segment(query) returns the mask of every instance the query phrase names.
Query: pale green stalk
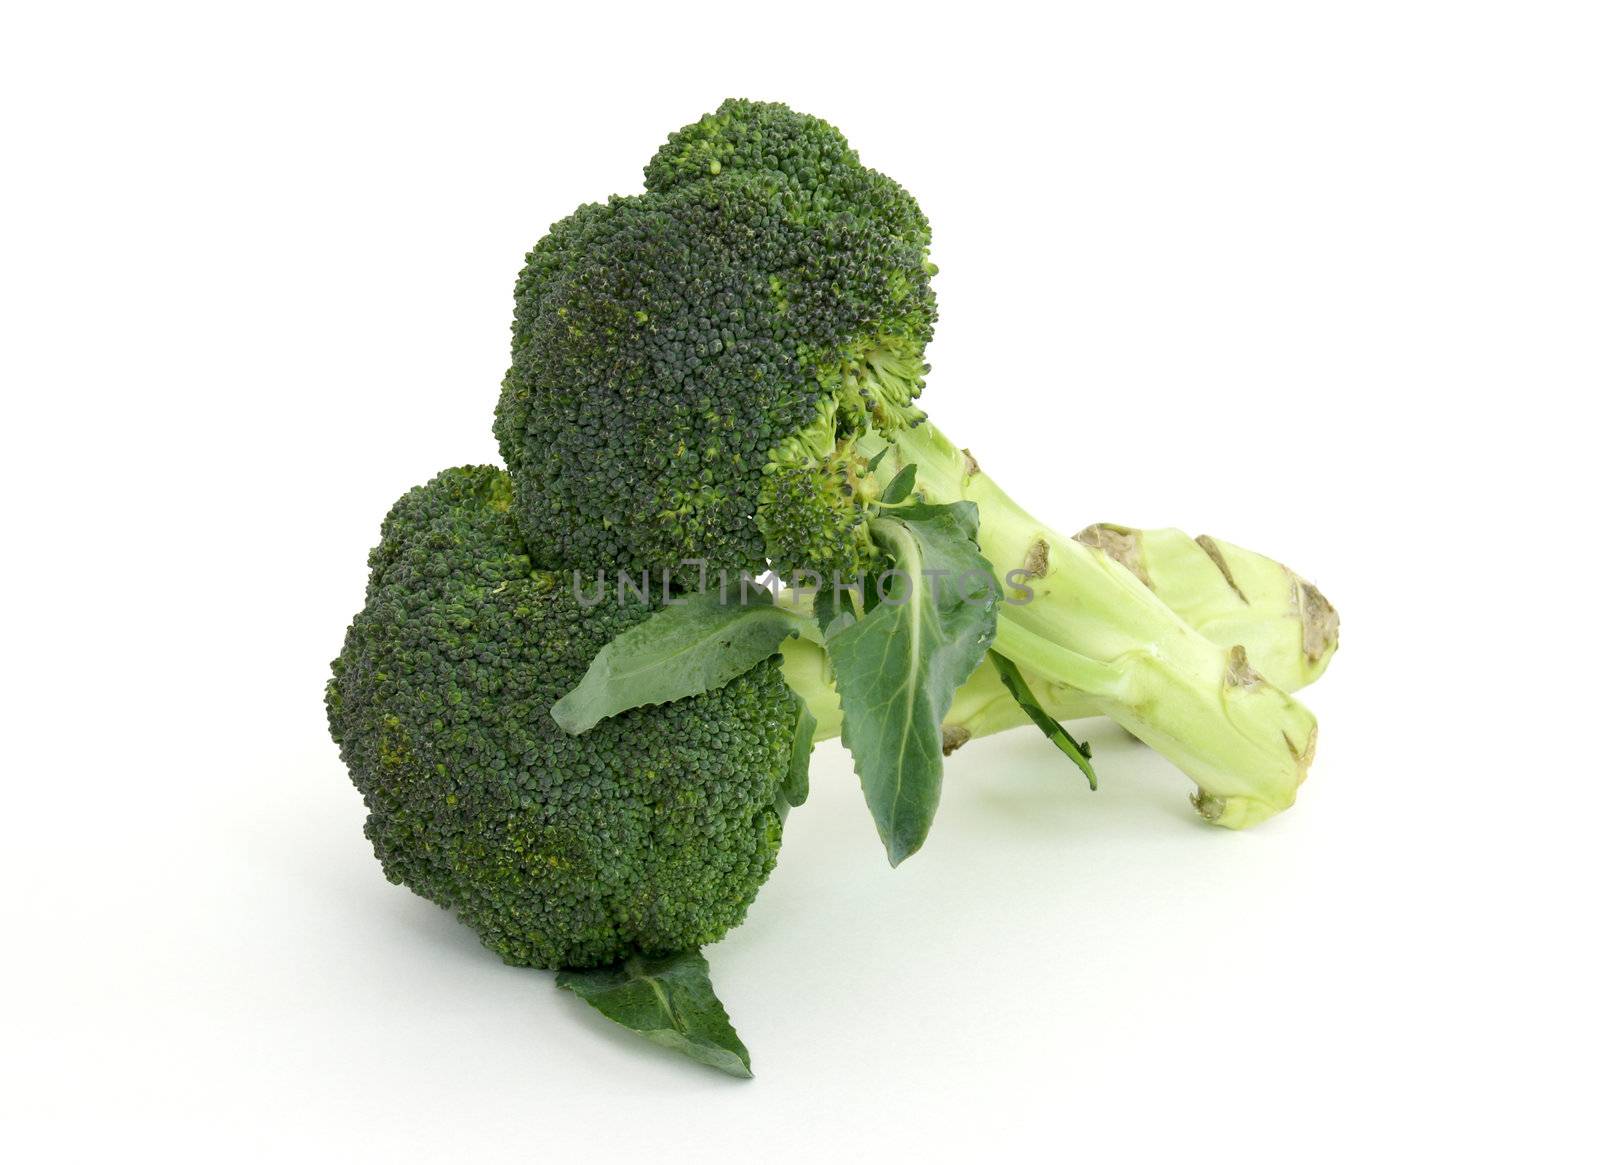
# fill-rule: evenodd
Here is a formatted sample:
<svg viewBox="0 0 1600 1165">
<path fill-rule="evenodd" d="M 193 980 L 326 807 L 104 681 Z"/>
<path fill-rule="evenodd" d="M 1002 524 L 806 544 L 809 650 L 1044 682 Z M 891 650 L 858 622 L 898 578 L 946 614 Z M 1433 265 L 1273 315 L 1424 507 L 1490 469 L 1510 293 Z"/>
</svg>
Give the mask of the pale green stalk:
<svg viewBox="0 0 1600 1165">
<path fill-rule="evenodd" d="M 1308 685 L 1322 674 L 1338 646 L 1338 614 L 1316 588 L 1287 567 L 1263 555 L 1207 536 L 1191 538 L 1175 528 L 1148 530 L 1103 523 L 1082 530 L 1075 538 L 1116 558 L 1189 624 L 1221 646 L 1240 644 L 1267 679 L 1289 692 Z M 986 660 L 957 692 L 943 726 L 947 754 L 968 741 L 1032 723 Z M 842 719 L 827 657 L 820 645 L 792 638 L 783 646 L 785 674 L 793 688 L 805 699 L 818 722 L 817 740 L 838 737 Z M 1028 677 L 1052 715 L 1063 721 L 1100 716 L 1095 699 L 1074 689 Z"/>
<path fill-rule="evenodd" d="M 916 464 L 918 492 L 931 504 L 971 500 L 980 510 L 979 544 L 1012 601 L 1001 605 L 996 650 L 1024 668 L 1036 696 L 1061 719 L 1088 713 L 1108 716 L 1178 765 L 1200 788 L 1193 801 L 1206 820 L 1235 829 L 1255 824 L 1291 805 L 1315 750 L 1316 724 L 1312 715 L 1252 664 L 1248 643 L 1255 642 L 1274 676 L 1287 683 L 1316 676 L 1330 653 L 1337 632 L 1329 607 L 1324 632 L 1306 633 L 1304 592 L 1284 582 L 1275 591 L 1279 604 L 1294 608 L 1274 624 L 1239 609 L 1253 604 L 1250 596 L 1273 594 L 1264 560 L 1230 547 L 1221 552 L 1237 586 L 1191 588 L 1181 584 L 1200 564 L 1164 535 L 1136 540 L 1152 586 L 1172 585 L 1186 597 L 1170 606 L 1126 564 L 1131 552 L 1106 553 L 1104 533 L 1085 532 L 1088 543 L 1061 535 L 1019 507 L 964 453 L 928 423 L 899 434 L 876 472 L 886 482 L 906 464 Z M 997 730 L 1008 714 L 974 688 L 972 721 L 985 731 Z M 1225 638 L 1248 626 L 1242 642 L 1216 644 L 1174 612 L 1176 605 Z M 1215 559 L 1201 546 L 1213 572 L 1222 574 Z M 946 721 L 975 735 L 965 723 Z"/>
</svg>

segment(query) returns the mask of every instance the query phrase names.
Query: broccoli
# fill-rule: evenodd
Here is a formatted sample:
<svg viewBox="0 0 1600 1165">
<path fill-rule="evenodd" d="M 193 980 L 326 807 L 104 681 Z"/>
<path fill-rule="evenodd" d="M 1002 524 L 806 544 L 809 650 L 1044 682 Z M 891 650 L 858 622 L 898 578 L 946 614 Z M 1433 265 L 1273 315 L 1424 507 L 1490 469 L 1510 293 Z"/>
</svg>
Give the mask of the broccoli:
<svg viewBox="0 0 1600 1165">
<path fill-rule="evenodd" d="M 741 919 L 777 859 L 799 704 L 785 685 L 776 660 L 757 666 L 714 692 L 617 716 L 581 738 L 561 733 L 547 712 L 604 642 L 650 613 L 646 605 L 608 601 L 582 607 L 567 576 L 536 570 L 511 517 L 511 482 L 499 468 L 450 469 L 399 499 L 383 523 L 363 608 L 352 623 L 325 694 L 330 730 L 369 812 L 365 831 L 388 878 L 453 911 L 508 963 L 550 968 L 594 967 L 638 953 L 660 956 L 714 942 Z"/>
<path fill-rule="evenodd" d="M 838 708 L 825 659 L 815 643 L 790 639 L 782 652 L 711 692 L 614 716 L 580 737 L 557 730 L 547 710 L 579 678 L 600 645 L 646 618 L 653 607 L 575 591 L 570 576 L 534 569 L 511 515 L 512 488 L 504 470 L 481 466 L 449 469 L 397 501 L 371 554 L 366 604 L 353 622 L 326 693 L 330 730 L 370 813 L 365 830 L 389 878 L 454 911 L 509 963 L 554 968 L 606 965 L 636 951 L 655 956 L 713 942 L 738 923 L 776 860 L 794 750 L 797 699 L 820 721 L 818 740 L 838 735 Z M 946 747 L 1027 722 L 987 665 L 964 684 L 944 730 Z M 1172 533 L 1117 530 L 1154 548 L 1165 601 L 1193 606 L 1216 582 L 1204 572 L 1178 569 L 1184 543 Z M 1233 629 L 1273 647 L 1284 639 L 1276 607 L 1258 601 Z M 1064 691 L 1047 697 L 1051 713 L 1063 719 L 1093 713 L 1092 705 Z M 1230 546 L 1234 560 L 1277 565 Z"/>
<path fill-rule="evenodd" d="M 329 728 L 368 811 L 365 831 L 387 876 L 452 912 L 508 963 L 556 970 L 558 981 L 618 1023 L 728 1073 L 749 1075 L 749 1057 L 712 990 L 702 948 L 739 923 L 775 864 L 787 810 L 805 800 L 812 741 L 838 735 L 849 749 L 892 864 L 921 847 L 938 800 L 943 758 L 974 737 L 1032 722 L 1096 784 L 1088 750 L 1059 721 L 1103 712 L 1170 757 L 1200 785 L 1195 804 L 1214 823 L 1245 827 L 1288 805 L 1312 755 L 1316 722 L 1286 694 L 1317 678 L 1337 645 L 1337 618 L 1318 590 L 1271 560 L 1211 539 L 1100 524 L 1067 539 L 1017 506 L 919 407 L 936 315 L 928 219 L 896 181 L 866 167 L 836 128 L 781 105 L 734 100 L 672 135 L 646 166 L 644 192 L 581 207 L 532 248 L 516 285 L 511 365 L 502 384 L 493 426 L 506 466 L 448 469 L 394 504 L 371 556 L 368 589 L 325 690 Z M 713 595 L 705 578 L 773 570 L 788 594 Z"/>
<path fill-rule="evenodd" d="M 535 569 L 511 514 L 512 484 L 502 469 L 480 466 L 447 470 L 394 504 L 371 556 L 366 604 L 354 619 L 325 694 L 330 731 L 369 811 L 365 831 L 388 878 L 451 910 L 507 963 L 562 970 L 557 980 L 619 1023 L 726 1072 L 749 1075 L 749 1056 L 712 991 L 701 947 L 737 925 L 776 861 L 786 809 L 804 801 L 811 740 L 839 736 L 841 721 L 828 658 L 816 643 L 798 638 L 720 687 L 678 701 L 625 711 L 578 737 L 559 731 L 548 710 L 610 637 L 645 626 L 653 607 L 588 588 L 580 595 L 571 576 Z M 1096 527 L 1083 537 L 1117 536 L 1162 598 L 1184 608 L 1209 609 L 1272 659 L 1290 656 L 1296 591 L 1278 565 L 1234 546 L 1225 549 L 1234 572 L 1256 578 L 1252 605 L 1222 586 L 1212 560 L 1175 532 Z M 943 749 L 1028 722 L 991 661 L 962 685 L 943 729 Z M 1095 711 L 1067 689 L 1042 688 L 1050 716 L 1067 718 Z M 1321 664 L 1334 647 L 1330 626 Z"/>
<path fill-rule="evenodd" d="M 583 207 L 536 244 L 517 283 L 512 356 L 496 415 L 496 435 L 515 484 L 516 511 L 534 554 L 550 566 L 664 570 L 696 563 L 726 571 L 776 570 L 789 580 L 823 579 L 819 608 L 845 707 L 843 729 L 892 862 L 917 850 L 937 805 L 939 724 L 956 690 L 991 647 L 1045 684 L 1073 690 L 1172 760 L 1200 786 L 1194 802 L 1206 820 L 1232 828 L 1252 825 L 1290 805 L 1314 754 L 1315 722 L 1309 712 L 1266 679 L 1239 643 L 1211 644 L 1102 547 L 1065 538 L 1015 504 L 917 407 L 935 315 L 927 221 L 903 187 L 864 166 L 833 126 L 776 104 L 732 101 L 673 135 L 646 168 L 646 192 Z M 993 567 L 994 610 L 971 610 L 971 590 L 941 604 L 920 581 L 928 566 L 960 576 Z M 828 585 L 862 571 L 907 576 L 882 596 L 900 615 L 877 606 L 870 582 L 853 601 Z"/>
</svg>

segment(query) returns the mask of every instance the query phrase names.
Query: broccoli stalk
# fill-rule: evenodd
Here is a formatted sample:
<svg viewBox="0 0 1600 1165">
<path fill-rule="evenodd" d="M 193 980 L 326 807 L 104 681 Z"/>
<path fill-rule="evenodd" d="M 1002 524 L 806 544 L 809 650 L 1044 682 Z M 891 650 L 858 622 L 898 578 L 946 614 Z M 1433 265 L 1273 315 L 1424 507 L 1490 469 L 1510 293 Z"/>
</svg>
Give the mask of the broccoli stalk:
<svg viewBox="0 0 1600 1165">
<path fill-rule="evenodd" d="M 1338 618 L 1334 609 L 1314 586 L 1277 561 L 1247 549 L 1206 536 L 1191 538 L 1177 529 L 1144 530 L 1099 523 L 1075 535 L 1075 540 L 1105 552 L 1122 564 L 1169 607 L 1213 643 L 1228 647 L 1239 645 L 1270 682 L 1291 693 L 1320 677 L 1337 648 Z M 941 727 L 946 756 L 968 741 L 1029 724 L 1029 717 L 1002 680 L 992 661 L 986 659 L 959 689 Z M 811 639 L 791 638 L 782 645 L 784 676 L 817 721 L 816 740 L 836 738 L 840 733 L 841 711 L 825 649 Z M 1025 679 L 1049 716 L 1065 721 L 1100 716 L 1103 710 L 1093 696 L 1028 673 Z"/>
<path fill-rule="evenodd" d="M 948 755 L 970 740 L 1014 729 L 1030 723 L 1024 709 L 1005 687 L 993 663 L 986 659 L 957 691 L 950 710 L 943 723 L 943 752 Z M 782 643 L 782 673 L 791 690 L 802 700 L 816 722 L 813 741 L 835 739 L 841 735 L 842 713 L 826 650 L 811 639 L 791 638 Z M 1052 686 L 1039 694 L 1046 711 L 1060 721 L 1099 716 L 1099 710 L 1086 696 L 1063 687 Z M 1027 676 L 1031 687 L 1038 677 Z"/>
<path fill-rule="evenodd" d="M 948 756 L 968 742 L 1028 725 L 1031 719 L 1001 679 L 993 661 L 986 659 L 958 690 L 942 725 L 943 751 Z M 782 644 L 782 672 L 791 690 L 802 700 L 817 723 L 813 738 L 814 742 L 839 738 L 843 717 L 825 650 L 813 641 L 795 638 Z M 1052 684 L 1037 675 L 1025 672 L 1025 679 L 1046 712 L 1060 722 L 1100 716 L 1104 712 L 1095 698 L 1063 685 Z"/>
<path fill-rule="evenodd" d="M 1035 693 L 1049 706 L 1065 699 L 1110 718 L 1174 762 L 1197 783 L 1194 805 L 1209 822 L 1231 828 L 1249 827 L 1290 806 L 1315 752 L 1316 724 L 1311 714 L 1254 668 L 1244 646 L 1215 644 L 1182 619 L 1116 557 L 1101 547 L 1057 533 L 1014 502 L 971 458 L 929 423 L 898 432 L 874 471 L 885 482 L 914 464 L 918 489 L 929 504 L 971 501 L 979 507 L 979 547 L 1008 583 L 999 615 L 995 650 L 1030 674 Z M 873 455 L 884 446 L 870 433 L 856 443 L 862 455 Z M 1326 655 L 1316 629 L 1309 634 L 1314 665 Z"/>
<path fill-rule="evenodd" d="M 1103 523 L 1082 529 L 1074 539 L 1101 550 L 1129 569 L 1182 619 L 1216 645 L 1243 645 L 1251 664 L 1273 684 L 1291 693 L 1309 685 L 1323 673 L 1337 646 L 1338 613 L 1316 587 L 1273 559 L 1205 535 L 1193 538 L 1174 528 L 1143 530 Z"/>
</svg>

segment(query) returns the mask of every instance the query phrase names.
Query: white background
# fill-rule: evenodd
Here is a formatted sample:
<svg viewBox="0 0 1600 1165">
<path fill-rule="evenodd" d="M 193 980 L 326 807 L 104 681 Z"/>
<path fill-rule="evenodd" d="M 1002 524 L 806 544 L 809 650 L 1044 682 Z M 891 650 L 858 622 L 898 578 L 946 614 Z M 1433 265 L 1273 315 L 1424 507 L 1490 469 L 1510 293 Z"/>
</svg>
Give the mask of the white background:
<svg viewBox="0 0 1600 1165">
<path fill-rule="evenodd" d="M 1600 286 L 1597 41 L 1592 5 L 1451 3 L 1008 6 L 702 6 L 43 6 L 11 13 L 0 43 L 6 495 L 3 1052 L 6 1156 L 21 1162 L 131 1152 L 169 1159 L 944 1160 L 1012 1155 L 1070 1160 L 1593 1157 L 1596 605 L 1594 426 Z M 839 746 L 818 750 L 811 803 L 792 817 L 781 864 L 746 924 L 710 952 L 719 989 L 755 1057 L 756 1081 L 732 1082 L 612 1029 L 540 973 L 503 967 L 444 913 L 384 881 L 361 835 L 362 809 L 325 734 L 321 685 L 364 584 L 364 555 L 391 500 L 443 466 L 496 458 L 489 423 L 506 357 L 511 287 L 525 249 L 578 202 L 634 190 L 658 141 L 731 94 L 781 100 L 839 123 L 863 157 L 916 192 L 934 224 L 942 317 L 925 404 L 1014 494 L 1067 530 L 1101 519 L 1206 532 L 1277 555 L 1321 584 L 1345 619 L 1342 652 L 1306 700 L 1321 716 L 1321 752 L 1296 809 L 1250 834 L 1205 828 L 1167 763 L 1090 723 L 1104 788 L 1091 796 L 1045 742 L 1026 732 L 975 744 L 953 760 L 940 821 L 919 857 L 888 869 Z"/>
</svg>

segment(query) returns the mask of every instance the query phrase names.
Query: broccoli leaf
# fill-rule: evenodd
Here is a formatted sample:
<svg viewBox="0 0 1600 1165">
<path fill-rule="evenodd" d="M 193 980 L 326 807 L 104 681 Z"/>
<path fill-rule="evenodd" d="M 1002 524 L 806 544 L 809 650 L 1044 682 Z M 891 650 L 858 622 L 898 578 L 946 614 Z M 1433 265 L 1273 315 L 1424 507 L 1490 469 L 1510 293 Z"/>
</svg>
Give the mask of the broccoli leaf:
<svg viewBox="0 0 1600 1165">
<path fill-rule="evenodd" d="M 656 1043 L 731 1075 L 746 1078 L 752 1076 L 749 1053 L 732 1026 L 725 1008 L 713 992 L 706 960 L 697 949 L 660 957 L 632 956 L 613 966 L 590 970 L 568 970 L 557 973 L 556 985 L 573 992 L 608 1018 Z"/>
<path fill-rule="evenodd" d="M 916 468 L 915 464 L 908 464 L 901 468 L 883 491 L 880 501 L 883 505 L 890 506 L 897 505 L 910 496 L 915 484 Z"/>
<path fill-rule="evenodd" d="M 976 544 L 977 512 L 971 502 L 938 506 L 914 504 L 871 520 L 870 531 L 892 567 L 869 583 L 869 591 L 882 587 L 880 601 L 859 620 L 831 635 L 827 645 L 841 699 L 843 743 L 851 750 L 867 801 L 892 866 L 918 850 L 928 834 L 939 799 L 943 757 L 941 724 L 957 688 L 980 663 L 995 637 L 998 587 Z"/>
<path fill-rule="evenodd" d="M 786 815 L 788 808 L 802 806 L 809 794 L 809 763 L 814 744 L 817 720 L 803 700 L 796 697 L 796 720 L 788 772 L 779 792 L 778 801 L 780 812 Z"/>
<path fill-rule="evenodd" d="M 800 611 L 775 604 L 769 592 L 761 591 L 744 601 L 730 594 L 726 603 L 717 592 L 699 593 L 666 607 L 617 636 L 598 652 L 580 683 L 552 706 L 551 715 L 568 734 L 581 734 L 602 720 L 632 708 L 668 702 L 714 690 L 774 654 L 791 634 L 818 638 L 813 621 Z"/>
<path fill-rule="evenodd" d="M 1097 789 L 1097 777 L 1089 759 L 1090 749 L 1087 742 L 1080 743 L 1066 731 L 1064 727 L 1044 709 L 1032 692 L 1017 666 L 1010 660 L 995 652 L 990 652 L 991 657 L 997 672 L 1008 691 L 1037 727 L 1082 770 L 1092 790 Z"/>
</svg>

